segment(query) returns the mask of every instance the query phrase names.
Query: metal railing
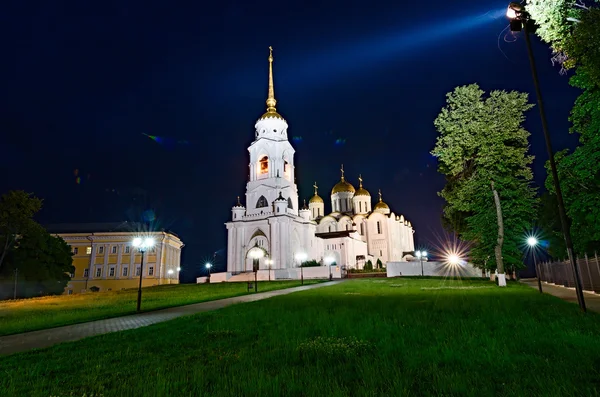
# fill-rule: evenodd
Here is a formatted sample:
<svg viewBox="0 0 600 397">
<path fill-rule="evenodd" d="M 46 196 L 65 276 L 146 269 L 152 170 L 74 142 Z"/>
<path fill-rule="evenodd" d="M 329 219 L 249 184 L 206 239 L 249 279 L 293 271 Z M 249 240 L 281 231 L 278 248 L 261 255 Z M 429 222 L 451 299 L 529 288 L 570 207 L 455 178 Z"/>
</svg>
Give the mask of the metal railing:
<svg viewBox="0 0 600 397">
<path fill-rule="evenodd" d="M 540 279 L 546 282 L 567 287 L 575 287 L 575 281 L 573 270 L 568 260 L 544 262 L 538 263 L 538 270 Z M 579 266 L 582 284 L 584 290 L 600 293 L 600 262 L 597 252 L 592 256 L 585 255 L 583 258 L 577 258 L 577 262 Z"/>
</svg>

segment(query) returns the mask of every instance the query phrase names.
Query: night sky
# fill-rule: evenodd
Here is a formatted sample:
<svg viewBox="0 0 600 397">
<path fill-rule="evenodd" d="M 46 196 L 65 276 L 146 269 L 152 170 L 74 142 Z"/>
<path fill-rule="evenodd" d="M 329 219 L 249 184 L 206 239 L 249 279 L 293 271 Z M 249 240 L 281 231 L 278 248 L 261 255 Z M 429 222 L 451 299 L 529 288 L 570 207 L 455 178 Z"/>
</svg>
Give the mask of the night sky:
<svg viewBox="0 0 600 397">
<path fill-rule="evenodd" d="M 254 137 L 254 122 L 266 111 L 268 46 L 273 46 L 277 110 L 289 122 L 289 135 L 296 150 L 295 165 L 301 199 L 310 197 L 315 179 L 327 204 L 331 187 L 338 181 L 342 162 L 348 179 L 356 186 L 359 172 L 375 200 L 378 187 L 394 212 L 403 214 L 414 225 L 416 245 L 431 246 L 443 233 L 440 222 L 442 201 L 436 194 L 445 184 L 430 153 L 437 135 L 432 123 L 445 102 L 445 94 L 456 86 L 477 82 L 486 91 L 497 89 L 526 91 L 535 100 L 524 40 L 501 31 L 509 24 L 503 14 L 507 1 L 481 1 L 462 4 L 439 0 L 403 4 L 397 1 L 370 3 L 364 1 L 296 2 L 234 1 L 184 3 L 122 0 L 94 2 L 41 2 L 37 5 L 13 2 L 0 10 L 0 76 L 0 192 L 22 188 L 44 199 L 44 208 L 36 219 L 43 223 L 138 221 L 144 211 L 153 210 L 157 225 L 174 231 L 185 241 L 182 278 L 189 281 L 202 272 L 200 265 L 218 251 L 216 272 L 225 268 L 226 223 L 238 195 L 243 197 L 248 173 L 248 146 Z M 568 113 L 578 93 L 549 61 L 550 49 L 534 37 L 533 42 L 555 150 L 574 146 L 577 138 L 568 134 Z M 527 114 L 537 184 L 544 185 L 546 155 L 538 111 L 536 107 Z"/>
</svg>

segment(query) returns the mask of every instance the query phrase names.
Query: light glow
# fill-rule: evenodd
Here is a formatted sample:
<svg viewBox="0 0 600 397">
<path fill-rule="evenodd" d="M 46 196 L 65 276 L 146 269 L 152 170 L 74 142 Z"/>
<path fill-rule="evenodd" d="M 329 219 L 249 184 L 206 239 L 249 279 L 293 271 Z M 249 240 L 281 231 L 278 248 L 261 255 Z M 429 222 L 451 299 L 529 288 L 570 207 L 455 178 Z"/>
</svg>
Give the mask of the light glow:
<svg viewBox="0 0 600 397">
<path fill-rule="evenodd" d="M 334 258 L 330 256 L 324 258 L 325 263 L 329 266 L 334 262 Z"/>
<path fill-rule="evenodd" d="M 307 254 L 303 252 L 300 252 L 295 255 L 295 257 L 296 259 L 301 262 L 305 261 L 307 258 Z"/>
<path fill-rule="evenodd" d="M 509 6 L 506 13 L 507 18 L 511 19 L 511 20 L 516 18 L 517 16 L 516 12 L 509 4 Z"/>
<path fill-rule="evenodd" d="M 263 257 L 264 257 L 264 253 L 261 249 L 257 248 L 254 248 L 250 250 L 249 255 L 254 259 L 259 259 Z"/>
<path fill-rule="evenodd" d="M 150 237 L 143 239 L 139 237 L 133 238 L 132 245 L 135 247 L 143 250 L 149 248 L 153 247 L 155 243 L 154 239 Z"/>
<path fill-rule="evenodd" d="M 532 236 L 527 238 L 527 243 L 530 247 L 534 247 L 538 245 L 538 239 L 536 237 Z"/>
<path fill-rule="evenodd" d="M 208 270 L 209 269 L 212 267 L 212 264 L 210 263 L 206 263 L 205 266 Z"/>
<path fill-rule="evenodd" d="M 169 271 L 168 269 L 168 274 L 171 275 L 175 272 L 171 269 Z"/>
<path fill-rule="evenodd" d="M 452 253 L 448 255 L 447 260 L 449 264 L 453 265 L 457 265 L 461 262 L 460 258 L 457 254 L 453 253 Z"/>
</svg>

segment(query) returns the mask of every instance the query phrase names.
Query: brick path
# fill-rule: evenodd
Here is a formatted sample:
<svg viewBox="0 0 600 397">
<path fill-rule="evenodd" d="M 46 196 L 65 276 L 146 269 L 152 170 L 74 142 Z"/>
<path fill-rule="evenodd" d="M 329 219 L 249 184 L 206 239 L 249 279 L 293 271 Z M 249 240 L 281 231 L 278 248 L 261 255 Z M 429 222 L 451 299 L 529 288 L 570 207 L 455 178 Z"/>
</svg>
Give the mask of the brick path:
<svg viewBox="0 0 600 397">
<path fill-rule="evenodd" d="M 576 293 L 574 288 L 568 288 L 542 282 L 542 291 L 572 303 L 578 304 Z M 588 311 L 600 312 L 600 295 L 590 292 L 584 291 L 584 298 L 586 305 Z M 537 279 L 521 279 L 521 282 L 533 288 L 538 289 Z"/>
<path fill-rule="evenodd" d="M 0 355 L 6 355 L 39 348 L 44 348 L 60 343 L 74 341 L 92 336 L 138 328 L 170 320 L 179 317 L 222 308 L 237 303 L 249 302 L 311 289 L 338 284 L 341 280 L 322 283 L 241 296 L 164 309 L 137 314 L 54 328 L 0 337 Z"/>
</svg>

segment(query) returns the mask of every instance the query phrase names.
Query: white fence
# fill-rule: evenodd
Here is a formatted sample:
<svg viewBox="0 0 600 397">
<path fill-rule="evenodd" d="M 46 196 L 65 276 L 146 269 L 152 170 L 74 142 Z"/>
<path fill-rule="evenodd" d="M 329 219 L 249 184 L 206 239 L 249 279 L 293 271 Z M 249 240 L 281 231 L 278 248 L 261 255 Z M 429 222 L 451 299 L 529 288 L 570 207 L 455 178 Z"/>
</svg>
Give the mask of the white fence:
<svg viewBox="0 0 600 397">
<path fill-rule="evenodd" d="M 423 275 L 428 276 L 459 277 L 481 277 L 482 275 L 481 270 L 475 268 L 470 264 L 465 262 L 457 265 L 451 265 L 441 262 L 424 262 L 422 263 L 423 267 Z M 387 273 L 387 277 L 412 276 L 420 276 L 422 273 L 421 266 L 421 262 L 417 261 L 412 261 L 410 262 L 388 262 L 386 265 Z"/>
<path fill-rule="evenodd" d="M 342 277 L 341 268 L 338 266 L 320 266 L 318 267 L 292 268 L 286 269 L 263 270 L 259 270 L 256 275 L 256 279 L 260 281 L 274 280 L 299 280 L 303 277 L 305 279 L 328 279 L 330 276 L 334 279 L 339 279 Z M 254 281 L 255 277 L 254 272 L 246 272 L 233 275 L 227 271 L 222 273 L 212 273 L 210 279 L 210 283 L 229 282 Z M 196 283 L 206 283 L 206 277 L 198 277 Z"/>
</svg>

